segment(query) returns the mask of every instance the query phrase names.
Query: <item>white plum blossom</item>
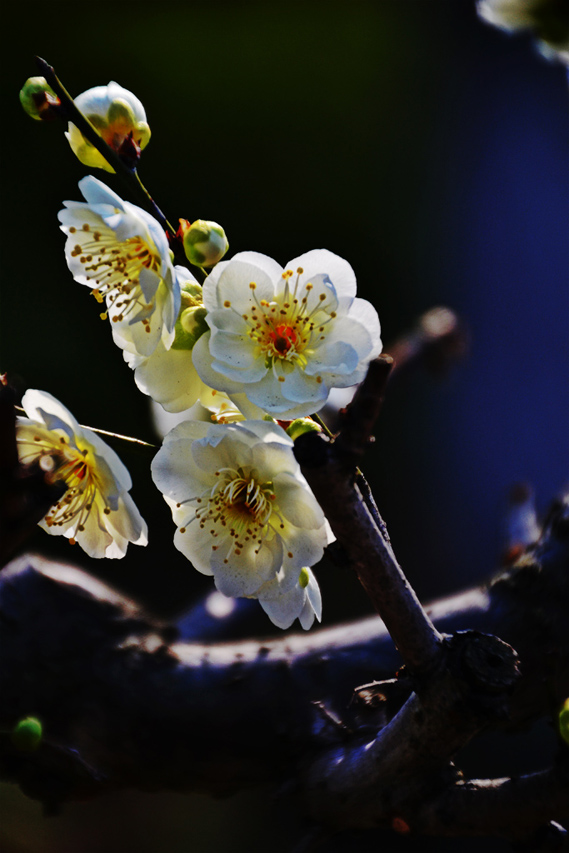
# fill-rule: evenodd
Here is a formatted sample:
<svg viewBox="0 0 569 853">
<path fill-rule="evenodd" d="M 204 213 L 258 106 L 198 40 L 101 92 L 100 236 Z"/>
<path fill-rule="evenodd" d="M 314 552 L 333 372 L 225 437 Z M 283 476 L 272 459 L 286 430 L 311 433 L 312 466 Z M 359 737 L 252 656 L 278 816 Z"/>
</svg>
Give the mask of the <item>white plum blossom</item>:
<svg viewBox="0 0 569 853">
<path fill-rule="evenodd" d="M 203 306 L 201 285 L 185 267 L 175 266 L 175 271 L 180 291 L 181 305 L 173 336 L 168 336 L 167 347 L 163 340 L 159 341 L 151 354 L 145 355 L 137 351 L 136 326 L 124 319 L 113 324 L 113 339 L 123 350 L 124 359 L 134 371 L 135 381 L 140 390 L 162 406 L 167 412 L 176 413 L 189 409 L 202 397 L 209 401 L 212 390 L 202 382 L 193 365 L 192 350 L 198 336 L 207 329 L 204 318 L 206 312 Z"/>
<path fill-rule="evenodd" d="M 20 461 L 24 464 L 38 463 L 53 482 L 63 482 L 68 489 L 40 522 L 40 526 L 50 534 L 66 536 L 72 543 L 76 542 L 93 558 L 121 558 L 125 555 L 129 542 L 139 545 L 147 545 L 147 527 L 128 492 L 132 485 L 129 473 L 114 451 L 94 432 L 80 426 L 71 413 L 50 394 L 36 390 L 28 390 L 21 401 L 28 418 L 17 418 L 17 444 Z"/>
<path fill-rule="evenodd" d="M 279 576 L 263 585 L 255 595 L 264 610 L 275 625 L 283 629 L 290 627 L 297 617 L 302 627 L 307 631 L 312 625 L 315 618 L 321 622 L 322 610 L 322 596 L 316 579 L 310 568 L 304 567 L 300 572 L 297 583 L 293 586 L 283 585 Z"/>
<path fill-rule="evenodd" d="M 208 385 L 230 395 L 241 394 L 257 409 L 256 417 L 263 411 L 282 419 L 311 414 L 323 407 L 332 388 L 354 385 L 364 378 L 369 361 L 381 352 L 380 327 L 377 313 L 370 303 L 356 297 L 356 277 L 348 262 L 326 250 L 313 250 L 292 260 L 285 269 L 267 256 L 254 252 L 239 252 L 232 260 L 218 263 L 203 285 L 204 305 L 208 312 L 206 321 L 210 329 L 194 346 L 193 361 L 203 381 Z M 244 413 L 250 418 L 253 409 Z"/>
<path fill-rule="evenodd" d="M 131 92 L 112 81 L 106 86 L 98 86 L 87 90 L 74 99 L 75 105 L 94 126 L 99 134 L 113 150 L 118 151 L 127 137 L 131 136 L 135 144 L 142 150 L 150 140 L 150 129 L 147 123 L 145 110 L 140 100 Z M 100 168 L 110 172 L 115 171 L 94 146 L 87 140 L 73 123 L 69 123 L 68 132 L 65 134 L 74 153 L 85 166 Z"/>
<path fill-rule="evenodd" d="M 113 323 L 126 323 L 130 328 L 129 340 L 123 345 L 133 352 L 145 356 L 150 355 L 162 340 L 167 348 L 172 342 L 180 305 L 180 285 L 172 263 L 166 235 L 157 220 L 140 208 L 123 200 L 100 181 L 89 175 L 78 183 L 86 202 L 65 201 L 65 208 L 58 213 L 62 231 L 67 235 L 65 251 L 68 266 L 75 280 L 89 287 L 99 302 L 106 301 L 107 313 Z"/>
<path fill-rule="evenodd" d="M 288 593 L 298 582 L 301 569 L 320 560 L 326 545 L 333 538 L 323 513 L 301 472 L 292 450 L 292 441 L 278 425 L 265 421 L 249 421 L 227 424 L 208 424 L 203 422 L 187 421 L 176 426 L 166 437 L 152 464 L 152 476 L 171 509 L 176 528 L 174 543 L 199 572 L 214 577 L 216 586 L 225 596 L 255 596 L 263 585 L 278 578 L 281 594 Z"/>
</svg>

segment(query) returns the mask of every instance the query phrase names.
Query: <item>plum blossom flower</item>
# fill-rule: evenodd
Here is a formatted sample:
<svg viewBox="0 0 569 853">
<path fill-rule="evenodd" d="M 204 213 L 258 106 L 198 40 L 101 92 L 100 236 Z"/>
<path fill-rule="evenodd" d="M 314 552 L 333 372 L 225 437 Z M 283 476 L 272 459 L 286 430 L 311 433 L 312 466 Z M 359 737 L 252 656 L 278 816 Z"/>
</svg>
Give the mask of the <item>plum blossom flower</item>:
<svg viewBox="0 0 569 853">
<path fill-rule="evenodd" d="M 128 492 L 132 485 L 129 473 L 114 451 L 95 433 L 80 426 L 73 416 L 61 403 L 48 393 L 36 390 L 28 390 L 21 401 L 28 418 L 19 417 L 17 424 L 17 442 L 20 461 L 24 464 L 38 463 L 53 481 L 62 481 L 67 487 L 66 492 L 41 521 L 40 526 L 50 534 L 66 536 L 72 543 L 77 542 L 91 557 L 123 558 L 129 542 L 139 545 L 147 545 L 147 527 Z"/>
<path fill-rule="evenodd" d="M 145 356 L 153 352 L 162 339 L 168 347 L 174 336 L 174 330 L 180 307 L 180 286 L 171 259 L 166 235 L 159 223 L 142 209 L 123 200 L 97 179 L 89 175 L 78 183 L 86 202 L 65 201 L 65 208 L 58 213 L 62 231 L 67 235 L 65 250 L 67 263 L 75 280 L 92 288 L 92 292 L 99 302 L 106 300 L 108 315 L 113 323 L 126 322 L 131 328 L 129 343 L 131 350 Z"/>
<path fill-rule="evenodd" d="M 348 262 L 326 250 L 314 250 L 292 260 L 284 270 L 269 257 L 255 252 L 239 252 L 232 260 L 218 263 L 203 285 L 204 305 L 208 311 L 206 321 L 210 330 L 199 339 L 193 351 L 193 361 L 203 381 L 208 385 L 230 395 L 243 394 L 256 409 L 256 418 L 263 410 L 279 418 L 293 418 L 317 412 L 325 403 L 331 388 L 352 386 L 363 380 L 369 361 L 381 352 L 379 319 L 373 305 L 356 297 L 356 276 Z M 244 413 L 251 417 L 254 409 Z"/>
<path fill-rule="evenodd" d="M 290 627 L 297 617 L 302 627 L 307 631 L 312 625 L 315 618 L 321 622 L 322 608 L 322 597 L 316 578 L 309 568 L 305 567 L 300 572 L 297 583 L 289 588 L 283 585 L 279 576 L 263 585 L 257 592 L 254 597 L 258 598 L 260 605 L 275 625 L 283 629 Z"/>
<path fill-rule="evenodd" d="M 280 594 L 288 593 L 298 582 L 301 569 L 318 561 L 332 536 L 322 511 L 301 473 L 292 450 L 292 441 L 278 425 L 264 421 L 218 424 L 187 421 L 175 427 L 166 437 L 152 464 L 152 477 L 170 507 L 177 528 L 173 542 L 199 572 L 214 577 L 216 586 L 225 596 L 255 596 L 264 584 L 278 578 Z M 267 596 L 277 591 L 269 589 Z"/>
<path fill-rule="evenodd" d="M 124 359 L 134 371 L 136 384 L 140 390 L 162 406 L 167 412 L 176 413 L 184 411 L 192 406 L 202 397 L 209 401 L 211 390 L 202 382 L 193 365 L 192 350 L 196 340 L 207 328 L 204 318 L 206 314 L 203 304 L 201 286 L 188 270 L 176 265 L 175 271 L 180 289 L 181 306 L 173 334 L 167 340 L 168 347 L 163 340 L 159 340 L 153 352 L 146 356 L 137 351 L 136 326 L 124 319 L 112 325 L 113 339 L 123 350 Z"/>
<path fill-rule="evenodd" d="M 75 104 L 94 126 L 99 134 L 113 150 L 118 151 L 129 136 L 139 149 L 144 149 L 150 139 L 150 129 L 147 123 L 144 107 L 136 96 L 113 81 L 106 86 L 97 86 L 84 92 L 74 99 Z M 68 132 L 65 134 L 74 153 L 83 164 L 89 167 L 96 167 L 111 172 L 115 171 L 91 143 L 85 139 L 75 124 L 69 123 Z"/>
</svg>

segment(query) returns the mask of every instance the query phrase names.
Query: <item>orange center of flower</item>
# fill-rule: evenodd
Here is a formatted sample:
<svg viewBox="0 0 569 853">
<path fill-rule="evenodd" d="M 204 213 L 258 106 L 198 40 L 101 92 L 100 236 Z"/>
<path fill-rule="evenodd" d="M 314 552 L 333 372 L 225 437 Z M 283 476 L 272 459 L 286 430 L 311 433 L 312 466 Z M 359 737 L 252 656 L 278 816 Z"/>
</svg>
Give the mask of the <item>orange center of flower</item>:
<svg viewBox="0 0 569 853">
<path fill-rule="evenodd" d="M 290 325 L 284 324 L 280 324 L 273 330 L 268 332 L 268 337 L 272 342 L 275 350 L 282 356 L 289 352 L 289 350 L 297 344 L 298 340 L 298 336 L 295 330 Z"/>
</svg>

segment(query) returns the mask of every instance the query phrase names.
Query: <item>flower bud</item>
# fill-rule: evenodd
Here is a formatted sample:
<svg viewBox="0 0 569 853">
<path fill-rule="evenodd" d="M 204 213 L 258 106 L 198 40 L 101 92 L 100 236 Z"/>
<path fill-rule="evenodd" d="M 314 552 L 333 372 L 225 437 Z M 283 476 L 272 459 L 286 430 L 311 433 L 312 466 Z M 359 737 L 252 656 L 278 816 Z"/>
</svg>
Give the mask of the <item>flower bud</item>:
<svg viewBox="0 0 569 853">
<path fill-rule="evenodd" d="M 206 320 L 207 310 L 203 307 L 202 290 L 200 284 L 186 283 L 181 292 L 181 309 L 176 324 L 174 340 L 172 344 L 172 349 L 184 349 L 191 350 L 201 335 L 209 329 Z"/>
<path fill-rule="evenodd" d="M 306 567 L 301 569 L 299 577 L 299 586 L 304 590 L 308 585 L 310 580 L 310 576 L 309 569 Z"/>
<path fill-rule="evenodd" d="M 186 333 L 194 338 L 195 340 L 205 332 L 208 328 L 205 318 L 207 314 L 207 310 L 203 307 L 186 308 L 180 316 L 180 320 L 182 327 Z"/>
<path fill-rule="evenodd" d="M 143 105 L 134 94 L 112 81 L 106 86 L 98 86 L 86 91 L 74 99 L 75 104 L 91 123 L 110 148 L 120 154 L 124 154 L 130 165 L 136 165 L 139 153 L 147 144 L 151 136 Z M 70 123 L 66 136 L 72 149 L 80 161 L 86 166 L 100 168 L 110 172 L 114 170 L 92 144 L 86 140 L 74 124 Z"/>
<path fill-rule="evenodd" d="M 286 431 L 290 438 L 294 441 L 304 434 L 311 432 L 321 432 L 322 430 L 320 426 L 315 421 L 308 417 L 298 418 L 292 421 L 287 428 Z"/>
<path fill-rule="evenodd" d="M 44 77 L 30 77 L 25 83 L 19 94 L 21 104 L 26 113 L 35 120 L 51 120 L 58 117 L 55 108 L 60 105 L 60 100 Z"/>
<path fill-rule="evenodd" d="M 43 734 L 43 730 L 41 722 L 36 717 L 28 717 L 19 721 L 11 732 L 11 739 L 15 747 L 19 750 L 26 752 L 33 752 L 38 748 L 41 742 Z"/>
<path fill-rule="evenodd" d="M 191 224 L 186 220 L 180 220 L 180 231 L 186 256 L 191 263 L 200 267 L 211 267 L 220 261 L 228 250 L 229 245 L 223 228 L 215 222 L 202 220 L 197 220 Z"/>
</svg>

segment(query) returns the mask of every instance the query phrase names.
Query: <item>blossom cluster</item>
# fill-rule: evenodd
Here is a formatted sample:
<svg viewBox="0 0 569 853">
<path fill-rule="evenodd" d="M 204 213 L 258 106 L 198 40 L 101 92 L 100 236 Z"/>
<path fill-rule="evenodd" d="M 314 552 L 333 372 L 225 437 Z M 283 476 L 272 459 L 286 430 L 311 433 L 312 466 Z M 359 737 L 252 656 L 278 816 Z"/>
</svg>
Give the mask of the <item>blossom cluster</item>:
<svg viewBox="0 0 569 853">
<path fill-rule="evenodd" d="M 204 277 L 200 282 L 185 264 L 176 264 L 163 224 L 141 208 L 124 200 L 99 180 L 91 175 L 78 182 L 83 201 L 65 201 L 58 220 L 66 237 L 65 258 L 74 280 L 90 289 L 141 391 L 168 412 L 181 414 L 182 422 L 168 433 L 152 464 L 152 475 L 171 510 L 175 526 L 174 544 L 198 571 L 211 576 L 222 594 L 257 598 L 275 625 L 287 628 L 297 617 L 305 629 L 321 616 L 321 595 L 312 569 L 334 536 L 296 461 L 286 422 L 316 414 L 326 403 L 332 389 L 354 386 L 364 378 L 369 362 L 381 352 L 380 326 L 375 308 L 356 295 L 356 275 L 348 262 L 328 250 L 316 249 L 297 256 L 283 267 L 264 254 L 248 250 L 223 261 L 228 245 L 224 230 L 214 222 L 181 220 L 178 234 L 169 236 Z M 69 490 L 45 518 L 42 526 L 78 542 L 93 556 L 123 556 L 127 543 L 146 544 L 146 528 L 128 494 L 130 480 L 123 465 L 95 434 L 87 434 L 58 402 L 39 392 L 28 392 L 29 419 L 20 422 L 19 439 L 22 459 L 53 467 L 53 476 L 66 482 Z M 151 137 L 143 106 L 133 94 L 114 83 L 84 92 L 75 102 L 115 152 L 129 139 L 141 150 Z M 72 124 L 67 135 L 73 151 L 85 165 L 111 170 L 109 164 Z M 211 422 L 195 417 L 196 403 Z"/>
</svg>

